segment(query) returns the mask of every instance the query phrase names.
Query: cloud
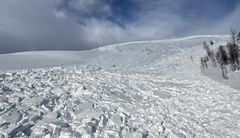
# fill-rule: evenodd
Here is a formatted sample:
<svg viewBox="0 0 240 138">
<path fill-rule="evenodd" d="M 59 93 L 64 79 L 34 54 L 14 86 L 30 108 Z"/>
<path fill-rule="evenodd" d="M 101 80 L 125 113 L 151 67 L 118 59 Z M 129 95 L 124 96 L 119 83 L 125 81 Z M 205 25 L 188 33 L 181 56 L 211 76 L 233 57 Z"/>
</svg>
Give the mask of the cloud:
<svg viewBox="0 0 240 138">
<path fill-rule="evenodd" d="M 56 17 L 59 18 L 65 18 L 66 16 L 64 12 L 60 11 L 56 11 L 54 12 Z"/>
<path fill-rule="evenodd" d="M 224 33 L 229 31 L 229 33 L 231 28 L 236 29 L 240 29 L 240 20 L 239 16 L 240 10 L 240 5 L 232 12 L 233 13 L 229 15 L 222 19 L 221 22 L 217 23 L 216 26 L 216 28 L 215 26 L 213 32 L 218 33 Z"/>
<path fill-rule="evenodd" d="M 108 44 L 115 43 L 138 40 L 157 39 L 198 34 L 227 33 L 230 27 L 238 27 L 239 20 L 238 15 L 240 11 L 235 5 L 239 4 L 234 0 L 231 3 L 224 0 L 220 2 L 216 0 L 211 1 L 205 0 L 198 2 L 190 0 L 184 0 L 180 1 L 174 0 L 122 0 L 45 0 L 38 1 L 32 0 L 0 0 L 0 37 L 5 38 L 0 41 L 0 47 L 1 53 L 30 50 L 77 50 L 90 49 Z"/>
</svg>

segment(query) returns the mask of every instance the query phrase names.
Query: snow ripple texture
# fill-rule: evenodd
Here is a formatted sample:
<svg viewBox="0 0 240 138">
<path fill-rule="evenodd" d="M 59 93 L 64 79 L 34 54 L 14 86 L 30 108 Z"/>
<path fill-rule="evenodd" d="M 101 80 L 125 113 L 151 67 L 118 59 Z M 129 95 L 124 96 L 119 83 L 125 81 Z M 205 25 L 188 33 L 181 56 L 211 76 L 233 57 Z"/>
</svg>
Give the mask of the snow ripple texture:
<svg viewBox="0 0 240 138">
<path fill-rule="evenodd" d="M 203 75 L 199 67 L 199 58 L 201 55 L 201 45 L 195 45 L 191 42 L 191 46 L 170 50 L 172 54 L 165 55 L 146 66 L 137 66 L 133 68 L 125 70 L 117 67 L 107 68 L 101 68 L 97 64 L 92 66 L 88 65 L 63 67 L 56 67 L 40 69 L 33 69 L 14 71 L 6 71 L 1 73 L 0 78 L 0 138 L 11 137 L 56 138 L 60 137 L 83 138 L 137 138 L 194 137 L 198 138 L 207 137 L 220 137 L 227 138 L 240 137 L 240 95 L 239 91 Z M 145 57 L 154 54 L 150 51 L 157 51 L 152 47 L 148 47 L 148 52 L 141 50 Z M 120 52 L 124 52 L 123 48 Z"/>
</svg>

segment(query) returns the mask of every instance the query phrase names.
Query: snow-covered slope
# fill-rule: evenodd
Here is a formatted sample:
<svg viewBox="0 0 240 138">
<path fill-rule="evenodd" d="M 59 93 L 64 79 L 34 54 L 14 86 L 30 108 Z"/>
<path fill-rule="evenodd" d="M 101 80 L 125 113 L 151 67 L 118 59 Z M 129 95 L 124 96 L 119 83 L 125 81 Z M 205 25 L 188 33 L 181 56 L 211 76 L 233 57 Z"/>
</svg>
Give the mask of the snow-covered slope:
<svg viewBox="0 0 240 138">
<path fill-rule="evenodd" d="M 207 36 L 195 36 L 183 38 L 175 39 L 164 40 L 148 41 L 132 42 L 101 47 L 97 49 L 75 52 L 77 51 L 41 51 L 27 52 L 8 54 L 4 54 L 0 55 L 0 70 L 28 69 L 36 68 L 72 65 L 89 65 L 87 64 L 97 65 L 108 68 L 112 66 L 115 66 L 123 68 L 128 68 L 137 67 L 148 66 L 148 64 L 155 64 L 155 60 L 161 60 L 161 59 L 170 55 L 174 55 L 174 53 L 179 52 L 179 49 L 182 50 L 185 48 L 189 48 L 201 45 L 203 41 L 213 40 L 219 41 L 226 40 L 226 36 L 212 35 Z"/>
<path fill-rule="evenodd" d="M 0 60 L 1 69 L 4 71 L 0 76 L 0 136 L 19 137 L 127 137 L 131 138 L 172 137 L 240 137 L 240 94 L 238 90 L 214 80 L 202 74 L 200 69 L 199 59 L 204 53 L 202 46 L 203 41 L 215 40 L 215 44 L 222 43 L 226 43 L 228 36 L 198 36 L 181 39 L 155 41 L 137 42 L 113 45 L 87 51 L 77 52 L 59 52 L 55 51 L 41 52 L 31 52 L 5 55 L 1 55 Z M 7 69 L 28 69 L 11 71 Z M 39 67 L 47 67 L 49 68 L 33 69 Z M 75 65 L 73 66 L 60 66 L 62 65 Z M 51 67 L 57 65 L 61 67 Z"/>
</svg>

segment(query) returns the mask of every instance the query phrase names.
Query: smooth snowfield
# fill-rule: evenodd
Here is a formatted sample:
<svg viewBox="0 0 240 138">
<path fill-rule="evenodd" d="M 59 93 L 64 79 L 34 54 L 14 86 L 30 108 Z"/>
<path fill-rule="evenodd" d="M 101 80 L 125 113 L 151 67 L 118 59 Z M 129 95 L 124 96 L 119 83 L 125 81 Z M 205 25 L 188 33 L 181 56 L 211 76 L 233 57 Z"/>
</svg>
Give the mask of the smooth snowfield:
<svg viewBox="0 0 240 138">
<path fill-rule="evenodd" d="M 173 54 L 169 52 L 166 53 L 167 50 L 171 50 L 174 51 L 175 46 L 183 46 L 186 44 L 187 48 L 189 46 L 200 45 L 205 40 L 217 39 L 218 40 L 225 40 L 227 36 L 221 35 L 208 35 L 204 36 L 192 36 L 184 38 L 169 39 L 165 40 L 146 41 L 132 42 L 101 47 L 100 48 L 86 51 L 78 51 L 80 52 L 72 51 L 44 51 L 24 52 L 9 54 L 0 54 L 0 70 L 8 70 L 25 69 L 42 68 L 47 67 L 64 66 L 68 65 L 91 64 L 103 66 L 110 66 L 116 64 L 121 64 L 123 69 L 127 66 L 133 66 L 134 62 L 143 62 L 139 60 L 146 58 L 150 61 L 141 64 L 143 65 L 147 64 L 153 61 L 145 54 L 156 53 L 150 56 L 156 56 L 153 58 L 159 61 L 160 57 L 155 55 L 157 54 L 159 55 L 166 54 Z M 148 47 L 152 47 L 154 49 L 148 49 Z M 178 44 L 179 41 L 182 44 Z M 121 52 L 122 49 L 125 52 Z M 151 51 L 153 50 L 159 50 L 157 51 Z"/>
<path fill-rule="evenodd" d="M 112 45 L 88 51 L 78 52 L 70 52 L 66 53 L 62 52 L 32 52 L 6 55 L 2 55 L 0 63 L 6 65 L 5 67 L 1 66 L 2 72 L 0 76 L 0 137 L 81 137 L 85 138 L 90 137 L 126 137 L 130 138 L 173 137 L 221 137 L 225 138 L 240 137 L 240 95 L 239 90 L 209 77 L 203 74 L 200 68 L 200 58 L 204 53 L 202 46 L 202 41 L 207 41 L 214 40 L 215 44 L 226 43 L 228 36 L 200 36 L 181 39 L 156 41 L 138 42 Z M 7 64 L 7 59 L 14 61 L 19 57 L 32 57 L 24 62 L 19 58 L 16 67 L 11 63 Z M 70 66 L 50 67 L 59 64 L 67 65 L 65 62 L 76 65 Z M 27 63 L 37 59 L 40 61 L 36 64 L 28 65 Z M 43 53 L 49 55 L 49 57 L 42 56 L 34 57 Z M 33 69 L 28 68 L 33 68 L 44 67 L 44 65 L 49 68 Z M 79 59 L 71 59 L 71 57 L 82 57 Z M 56 61 L 53 65 L 50 61 Z M 6 69 L 14 69 L 13 72 Z M 16 69 L 26 69 L 24 70 L 15 70 Z M 58 58 L 49 58 L 50 56 Z"/>
</svg>

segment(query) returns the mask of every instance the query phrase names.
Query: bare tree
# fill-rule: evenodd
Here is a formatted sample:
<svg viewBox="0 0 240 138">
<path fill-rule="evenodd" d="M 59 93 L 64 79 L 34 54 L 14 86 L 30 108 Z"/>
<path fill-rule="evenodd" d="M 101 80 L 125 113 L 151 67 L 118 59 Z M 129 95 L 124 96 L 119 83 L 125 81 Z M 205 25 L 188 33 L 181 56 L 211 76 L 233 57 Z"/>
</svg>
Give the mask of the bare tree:
<svg viewBox="0 0 240 138">
<path fill-rule="evenodd" d="M 214 54 L 214 52 L 212 48 L 211 49 L 209 44 L 206 43 L 208 42 L 203 42 L 203 46 L 206 51 L 208 57 L 211 61 L 212 64 L 215 68 L 217 66 L 216 61 Z M 209 43 L 212 45 L 213 45 L 211 42 Z"/>
<path fill-rule="evenodd" d="M 233 40 L 231 40 L 233 44 L 236 44 L 236 37 L 237 31 L 235 29 L 231 29 L 231 39 Z"/>
<path fill-rule="evenodd" d="M 237 36 L 237 42 L 240 43 L 240 31 Z"/>
<path fill-rule="evenodd" d="M 209 57 L 207 56 L 203 56 L 205 57 L 201 57 L 201 65 L 202 69 L 207 69 L 208 67 L 207 62 L 209 61 Z"/>
<path fill-rule="evenodd" d="M 228 45 L 220 45 L 217 50 L 218 51 L 215 51 L 210 47 L 215 44 L 211 40 L 209 43 L 205 42 L 203 42 L 203 47 L 206 51 L 206 56 L 202 57 L 201 58 L 201 64 L 203 69 L 208 68 L 208 63 L 210 60 L 213 66 L 214 67 L 218 67 L 220 68 L 224 79 L 228 79 L 227 72 L 227 68 L 228 66 L 231 67 L 232 71 L 240 70 L 240 50 L 239 46 L 240 42 L 240 31 L 238 34 L 236 30 L 232 29 L 231 30 L 231 40 L 226 44 Z"/>
<path fill-rule="evenodd" d="M 228 56 L 227 52 L 224 47 L 225 46 L 220 45 L 217 53 L 216 56 L 218 63 L 219 63 L 223 78 L 226 79 L 228 79 L 227 73 L 227 69 L 226 66 L 228 63 Z"/>
<path fill-rule="evenodd" d="M 238 69 L 238 70 L 240 69 L 239 65 L 240 63 L 239 59 L 240 57 L 239 48 L 237 44 L 238 39 L 237 36 L 238 38 L 236 31 L 232 29 L 231 32 L 232 43 L 228 43 L 227 45 L 229 53 L 230 61 L 233 72 L 234 71 Z"/>
</svg>

